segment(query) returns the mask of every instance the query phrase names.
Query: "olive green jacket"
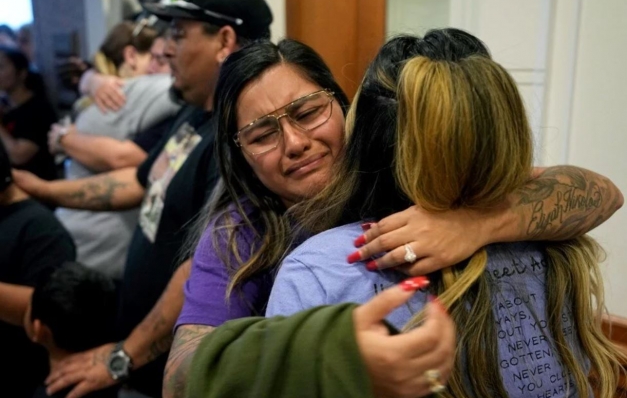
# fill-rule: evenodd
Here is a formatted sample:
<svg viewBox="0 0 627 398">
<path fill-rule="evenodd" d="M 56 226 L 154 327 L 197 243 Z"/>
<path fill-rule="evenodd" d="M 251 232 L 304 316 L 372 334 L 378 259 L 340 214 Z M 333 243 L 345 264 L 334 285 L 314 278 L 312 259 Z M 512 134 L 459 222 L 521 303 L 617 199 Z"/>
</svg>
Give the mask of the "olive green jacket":
<svg viewBox="0 0 627 398">
<path fill-rule="evenodd" d="M 216 329 L 202 341 L 195 355 L 189 374 L 186 394 L 187 398 L 306 398 L 374 398 L 370 381 L 356 342 L 353 326 L 352 312 L 356 304 L 341 304 L 332 306 L 317 307 L 288 317 L 260 318 L 244 318 L 228 322 Z"/>
</svg>

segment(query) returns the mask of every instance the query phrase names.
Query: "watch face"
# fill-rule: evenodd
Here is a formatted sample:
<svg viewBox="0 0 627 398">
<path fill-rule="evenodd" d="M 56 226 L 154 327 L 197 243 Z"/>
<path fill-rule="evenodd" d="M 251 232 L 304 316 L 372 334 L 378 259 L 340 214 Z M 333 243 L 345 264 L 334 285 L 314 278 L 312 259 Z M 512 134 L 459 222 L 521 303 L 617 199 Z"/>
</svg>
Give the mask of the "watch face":
<svg viewBox="0 0 627 398">
<path fill-rule="evenodd" d="M 127 362 L 123 357 L 119 356 L 114 356 L 110 361 L 110 366 L 111 370 L 117 373 L 121 373 L 125 371 L 127 366 Z"/>
<path fill-rule="evenodd" d="M 108 368 L 111 375 L 114 380 L 116 380 L 127 377 L 129 373 L 130 367 L 130 358 L 125 355 L 123 351 L 113 352 L 109 360 Z"/>
</svg>

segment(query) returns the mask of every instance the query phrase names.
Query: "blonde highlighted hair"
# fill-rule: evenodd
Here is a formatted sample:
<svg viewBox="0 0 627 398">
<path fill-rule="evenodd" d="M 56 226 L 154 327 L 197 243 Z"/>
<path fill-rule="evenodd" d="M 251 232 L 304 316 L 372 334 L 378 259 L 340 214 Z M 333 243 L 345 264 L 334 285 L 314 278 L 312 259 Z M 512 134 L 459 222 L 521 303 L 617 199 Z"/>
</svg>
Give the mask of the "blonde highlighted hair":
<svg viewBox="0 0 627 398">
<path fill-rule="evenodd" d="M 400 188 L 409 199 L 429 211 L 443 211 L 458 208 L 473 208 L 486 209 L 503 203 L 507 196 L 523 185 L 529 178 L 532 165 L 532 136 L 521 97 L 514 81 L 503 67 L 486 56 L 471 56 L 457 61 L 435 60 L 419 55 L 407 61 L 402 69 L 397 88 L 398 112 L 395 174 Z M 550 333 L 564 368 L 573 375 L 576 391 L 582 395 L 588 395 L 589 381 L 584 368 L 564 337 L 562 313 L 570 306 L 573 310 L 573 319 L 582 348 L 600 379 L 595 389 L 603 397 L 611 397 L 617 385 L 620 353 L 602 333 L 601 320 L 604 300 L 602 282 L 598 265 L 602 250 L 592 239 L 586 236 L 566 242 L 547 242 L 545 248 L 548 262 L 546 280 L 546 308 Z M 435 286 L 436 292 L 458 325 L 459 344 L 456 367 L 445 396 L 508 396 L 500 378 L 491 291 L 489 277 L 484 273 L 489 259 L 483 248 L 462 265 L 441 270 L 441 280 Z M 468 391 L 464 382 L 463 369 L 470 369 L 481 378 L 472 377 L 473 392 Z M 408 322 L 407 329 L 420 324 L 421 313 Z"/>
</svg>

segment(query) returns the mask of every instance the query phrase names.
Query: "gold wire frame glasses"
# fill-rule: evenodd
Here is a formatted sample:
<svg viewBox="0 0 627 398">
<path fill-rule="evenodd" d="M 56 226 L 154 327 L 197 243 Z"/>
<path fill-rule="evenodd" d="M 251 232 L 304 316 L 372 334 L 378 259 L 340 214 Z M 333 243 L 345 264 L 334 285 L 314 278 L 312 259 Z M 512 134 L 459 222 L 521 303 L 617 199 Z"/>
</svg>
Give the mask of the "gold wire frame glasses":
<svg viewBox="0 0 627 398">
<path fill-rule="evenodd" d="M 239 130 L 233 137 L 235 144 L 251 156 L 261 155 L 278 147 L 283 135 L 283 129 L 280 123 L 281 118 L 286 117 L 290 124 L 304 131 L 310 131 L 326 123 L 332 115 L 332 103 L 334 99 L 334 93 L 326 89 L 323 89 L 299 98 L 265 116 L 256 119 Z M 280 110 L 285 112 L 277 115 Z"/>
</svg>

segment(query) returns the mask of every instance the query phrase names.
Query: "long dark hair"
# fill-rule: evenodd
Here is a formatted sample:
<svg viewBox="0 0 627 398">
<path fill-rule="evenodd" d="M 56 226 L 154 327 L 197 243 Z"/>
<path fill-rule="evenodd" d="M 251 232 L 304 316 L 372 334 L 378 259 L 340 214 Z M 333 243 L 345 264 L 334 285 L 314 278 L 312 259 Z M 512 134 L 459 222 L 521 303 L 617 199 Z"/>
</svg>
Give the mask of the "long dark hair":
<svg viewBox="0 0 627 398">
<path fill-rule="evenodd" d="M 28 59 L 25 54 L 18 49 L 6 46 L 0 46 L 0 51 L 11 63 L 14 67 L 17 75 L 26 70 L 27 74 L 24 83 L 25 87 L 36 96 L 41 96 L 45 97 L 47 93 L 43 78 L 40 74 L 32 70 Z"/>
<path fill-rule="evenodd" d="M 294 216 L 299 220 L 302 229 L 311 233 L 318 233 L 334 227 L 362 220 L 377 220 L 407 208 L 413 204 L 398 188 L 394 176 L 394 170 L 398 103 L 396 97 L 396 83 L 406 60 L 416 56 L 424 56 L 434 59 L 458 59 L 475 54 L 489 56 L 488 50 L 480 40 L 463 31 L 451 28 L 428 32 L 423 38 L 407 35 L 398 36 L 385 43 L 367 70 L 347 118 L 349 141 L 346 145 L 344 157 L 334 180 L 315 198 L 294 207 Z M 382 77 L 380 71 L 385 71 L 386 75 Z"/>
<path fill-rule="evenodd" d="M 349 107 L 349 100 L 335 80 L 330 70 L 319 55 L 310 47 L 295 40 L 285 39 L 276 44 L 266 40 L 254 42 L 229 56 L 222 66 L 215 94 L 215 111 L 219 117 L 216 141 L 216 151 L 221 177 L 221 181 L 215 189 L 212 199 L 200 217 L 191 239 L 190 249 L 194 247 L 211 219 L 216 219 L 216 228 L 212 232 L 216 249 L 220 251 L 224 245 L 218 242 L 226 238 L 228 242 L 226 252 L 219 253 L 231 273 L 227 297 L 235 287 L 259 272 L 276 267 L 289 247 L 291 229 L 283 216 L 286 209 L 279 197 L 263 185 L 258 179 L 233 140 L 233 136 L 237 128 L 237 101 L 243 90 L 270 68 L 283 64 L 295 67 L 305 78 L 334 93 L 335 97 L 343 112 Z M 257 245 L 247 260 L 241 260 L 235 237 L 241 227 L 253 229 L 256 233 Z M 243 221 L 237 224 L 229 215 L 233 205 Z M 241 202 L 244 197 L 253 210 L 254 219 L 247 217 L 251 212 L 244 209 Z"/>
</svg>

